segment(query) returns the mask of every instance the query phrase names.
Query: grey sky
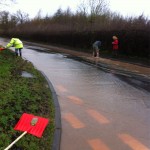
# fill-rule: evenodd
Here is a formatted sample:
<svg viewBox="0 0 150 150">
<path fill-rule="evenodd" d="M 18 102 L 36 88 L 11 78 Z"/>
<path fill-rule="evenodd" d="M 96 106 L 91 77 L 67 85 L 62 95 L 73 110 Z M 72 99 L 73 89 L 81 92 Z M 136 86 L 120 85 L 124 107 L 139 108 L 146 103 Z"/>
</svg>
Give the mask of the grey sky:
<svg viewBox="0 0 150 150">
<path fill-rule="evenodd" d="M 76 11 L 78 7 L 82 0 L 16 0 L 17 2 L 17 4 L 11 6 L 11 7 L 4 8 L 2 9 L 8 10 L 12 13 L 14 13 L 18 10 L 28 13 L 31 18 L 36 16 L 38 11 L 41 10 L 41 13 L 44 15 L 48 14 L 49 15 L 53 15 L 57 10 L 57 9 L 61 7 L 64 11 L 68 7 L 70 7 L 72 11 Z M 150 19 L 150 0 L 107 0 L 109 3 L 109 7 L 111 11 L 115 11 L 119 13 L 124 16 L 138 16 L 142 14 L 142 12 L 145 16 L 149 16 Z M 89 0 L 85 0 L 83 1 L 87 1 Z"/>
</svg>

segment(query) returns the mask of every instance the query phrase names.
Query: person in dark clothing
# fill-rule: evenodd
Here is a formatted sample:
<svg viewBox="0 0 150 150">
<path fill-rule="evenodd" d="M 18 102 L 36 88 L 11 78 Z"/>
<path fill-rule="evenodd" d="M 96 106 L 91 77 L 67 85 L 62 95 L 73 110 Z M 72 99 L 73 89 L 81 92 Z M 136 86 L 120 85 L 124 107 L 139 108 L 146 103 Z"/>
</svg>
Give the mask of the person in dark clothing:
<svg viewBox="0 0 150 150">
<path fill-rule="evenodd" d="M 101 41 L 95 41 L 92 46 L 93 46 L 93 57 L 97 57 L 98 58 L 99 57 L 99 53 L 101 45 Z"/>
</svg>

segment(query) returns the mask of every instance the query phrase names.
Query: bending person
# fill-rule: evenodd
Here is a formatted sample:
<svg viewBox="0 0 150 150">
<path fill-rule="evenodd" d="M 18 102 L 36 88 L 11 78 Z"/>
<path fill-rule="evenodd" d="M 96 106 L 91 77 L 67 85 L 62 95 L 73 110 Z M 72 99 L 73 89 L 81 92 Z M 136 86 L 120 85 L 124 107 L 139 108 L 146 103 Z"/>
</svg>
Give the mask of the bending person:
<svg viewBox="0 0 150 150">
<path fill-rule="evenodd" d="M 101 44 L 101 41 L 95 41 L 93 44 L 93 57 L 99 57 L 99 53 Z"/>
<path fill-rule="evenodd" d="M 16 56 L 20 56 L 18 55 L 22 56 L 22 54 L 21 50 L 23 49 L 23 45 L 22 41 L 18 38 L 12 38 L 8 44 L 7 44 L 6 48 L 13 47 L 15 47 L 15 52 Z"/>
</svg>

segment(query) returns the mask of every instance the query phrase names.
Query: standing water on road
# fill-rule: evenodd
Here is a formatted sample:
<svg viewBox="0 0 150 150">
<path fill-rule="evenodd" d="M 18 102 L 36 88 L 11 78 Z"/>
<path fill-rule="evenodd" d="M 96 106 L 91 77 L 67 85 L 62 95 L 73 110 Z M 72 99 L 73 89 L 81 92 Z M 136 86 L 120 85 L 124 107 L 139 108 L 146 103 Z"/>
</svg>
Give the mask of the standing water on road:
<svg viewBox="0 0 150 150">
<path fill-rule="evenodd" d="M 61 110 L 62 128 L 62 134 L 61 141 L 60 150 L 150 150 L 150 108 L 148 104 L 149 102 L 150 93 L 146 91 L 138 89 L 132 86 L 118 78 L 114 74 L 105 72 L 93 66 L 70 59 L 65 54 L 45 53 L 38 51 L 31 50 L 30 48 L 24 48 L 23 53 L 23 57 L 32 62 L 35 67 L 39 70 L 45 73 L 45 74 L 52 83 L 56 91 L 58 98 Z"/>
<path fill-rule="evenodd" d="M 150 93 L 137 89 L 126 83 L 121 80 L 114 75 L 110 73 L 104 72 L 97 68 L 75 60 L 67 58 L 65 54 L 43 53 L 27 49 L 23 54 L 26 59 L 30 61 L 40 70 L 45 73 L 48 78 L 52 83 L 57 93 L 60 106 L 61 110 L 62 126 L 61 150 L 107 150 L 136 150 L 138 146 L 142 150 L 150 150 L 150 110 L 144 102 L 149 100 Z"/>
</svg>

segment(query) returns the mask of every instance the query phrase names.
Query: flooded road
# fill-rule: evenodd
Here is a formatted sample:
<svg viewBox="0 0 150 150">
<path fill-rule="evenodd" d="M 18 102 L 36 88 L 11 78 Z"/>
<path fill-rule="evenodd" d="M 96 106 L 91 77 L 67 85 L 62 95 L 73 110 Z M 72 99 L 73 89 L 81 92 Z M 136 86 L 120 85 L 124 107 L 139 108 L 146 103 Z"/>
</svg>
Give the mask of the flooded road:
<svg viewBox="0 0 150 150">
<path fill-rule="evenodd" d="M 132 150 L 150 150 L 150 110 L 147 104 L 144 102 L 149 100 L 150 93 L 137 89 L 119 79 L 113 74 L 105 72 L 95 67 L 68 58 L 67 55 L 57 54 L 51 53 L 51 54 L 39 52 L 27 49 L 23 51 L 23 56 L 28 60 L 32 62 L 37 68 L 45 73 L 48 78 L 52 83 L 58 95 L 58 98 L 61 110 L 62 123 L 62 127 L 61 150 Z"/>
<path fill-rule="evenodd" d="M 93 66 L 71 59 L 64 54 L 49 53 L 45 53 L 33 50 L 29 47 L 23 49 L 23 57 L 32 62 L 35 67 L 40 71 L 44 72 L 53 85 L 56 91 L 58 98 L 61 110 L 62 128 L 62 134 L 61 141 L 60 150 L 150 150 L 150 112 L 149 101 L 150 93 L 144 90 L 138 89 L 123 81 L 115 75 L 111 73 L 105 72 Z"/>
</svg>

